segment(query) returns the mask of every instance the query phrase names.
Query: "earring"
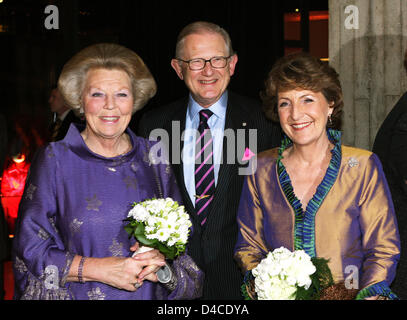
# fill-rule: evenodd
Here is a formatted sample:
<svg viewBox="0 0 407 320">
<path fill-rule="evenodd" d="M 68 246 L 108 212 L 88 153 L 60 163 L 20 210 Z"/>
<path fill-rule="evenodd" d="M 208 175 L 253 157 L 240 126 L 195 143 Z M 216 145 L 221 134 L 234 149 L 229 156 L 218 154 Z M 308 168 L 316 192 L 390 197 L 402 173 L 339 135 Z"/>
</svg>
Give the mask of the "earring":
<svg viewBox="0 0 407 320">
<path fill-rule="evenodd" d="M 328 124 L 331 125 L 332 125 L 332 122 L 331 115 L 328 115 Z"/>
</svg>

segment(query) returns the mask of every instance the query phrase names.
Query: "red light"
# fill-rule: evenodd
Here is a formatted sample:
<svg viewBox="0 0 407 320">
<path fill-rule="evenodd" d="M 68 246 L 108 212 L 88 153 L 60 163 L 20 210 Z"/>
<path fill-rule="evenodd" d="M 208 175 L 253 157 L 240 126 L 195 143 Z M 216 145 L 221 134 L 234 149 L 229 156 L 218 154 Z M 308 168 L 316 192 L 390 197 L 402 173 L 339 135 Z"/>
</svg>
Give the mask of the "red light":
<svg viewBox="0 0 407 320">
<path fill-rule="evenodd" d="M 5 215 L 6 220 L 8 224 L 10 234 L 14 234 L 14 224 L 17 217 L 18 209 L 21 198 L 23 193 L 27 175 L 30 165 L 25 159 L 25 155 L 20 155 L 13 158 L 13 162 L 4 170 L 3 175 L 1 182 L 1 203 L 3 207 Z"/>
<path fill-rule="evenodd" d="M 329 15 L 328 11 L 313 11 L 309 12 L 309 19 L 310 21 L 314 21 L 329 20 Z M 301 20 L 301 13 L 297 12 L 293 13 L 285 13 L 284 17 L 284 21 L 287 22 L 300 22 Z"/>
</svg>

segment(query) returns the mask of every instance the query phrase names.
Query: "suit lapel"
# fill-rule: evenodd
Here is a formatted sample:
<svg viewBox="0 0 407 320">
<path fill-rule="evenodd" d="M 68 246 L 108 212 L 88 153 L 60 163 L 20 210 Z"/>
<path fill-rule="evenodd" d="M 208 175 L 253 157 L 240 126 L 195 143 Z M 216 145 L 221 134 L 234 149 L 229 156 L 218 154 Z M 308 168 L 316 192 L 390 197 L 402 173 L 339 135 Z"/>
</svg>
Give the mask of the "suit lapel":
<svg viewBox="0 0 407 320">
<path fill-rule="evenodd" d="M 223 147 L 222 162 L 220 166 L 217 185 L 215 190 L 215 194 L 210 213 L 206 224 L 217 223 L 218 219 L 210 219 L 210 215 L 214 214 L 215 215 L 220 213 L 216 212 L 222 202 L 224 202 L 227 196 L 228 192 L 229 186 L 234 177 L 237 173 L 238 164 L 237 159 L 238 155 L 236 154 L 234 161 L 234 164 L 227 164 L 227 139 L 224 135 L 223 142 Z M 232 129 L 235 134 L 236 139 L 236 130 L 242 128 L 242 124 L 244 121 L 245 113 L 241 109 L 238 104 L 234 103 L 233 97 L 229 92 L 228 104 L 227 108 L 226 113 L 225 125 L 224 130 Z"/>
</svg>

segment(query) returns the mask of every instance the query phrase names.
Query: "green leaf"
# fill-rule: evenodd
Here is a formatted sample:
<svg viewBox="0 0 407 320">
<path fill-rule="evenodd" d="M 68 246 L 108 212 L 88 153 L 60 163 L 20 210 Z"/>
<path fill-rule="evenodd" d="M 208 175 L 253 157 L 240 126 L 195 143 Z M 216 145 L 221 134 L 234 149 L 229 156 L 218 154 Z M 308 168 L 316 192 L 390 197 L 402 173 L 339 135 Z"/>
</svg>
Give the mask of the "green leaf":
<svg viewBox="0 0 407 320">
<path fill-rule="evenodd" d="M 149 239 L 145 237 L 144 233 L 136 236 L 135 237 L 141 244 L 155 248 L 156 248 L 157 244 L 159 243 L 157 239 Z"/>
<path fill-rule="evenodd" d="M 166 257 L 167 259 L 174 260 L 175 256 L 175 253 L 171 252 L 167 254 Z"/>
<path fill-rule="evenodd" d="M 145 228 L 143 223 L 138 223 L 138 224 L 135 230 L 134 231 L 135 238 L 136 237 L 140 235 L 144 235 L 145 231 Z"/>
<path fill-rule="evenodd" d="M 133 233 L 133 229 L 129 224 L 125 226 L 124 227 L 125 231 L 131 236 Z"/>
<path fill-rule="evenodd" d="M 315 258 L 310 259 L 316 268 L 316 272 L 310 276 L 312 281 L 311 285 L 308 290 L 300 287 L 297 288 L 296 296 L 296 300 L 318 300 L 323 289 L 328 287 L 334 284 L 333 277 L 328 265 L 329 260 L 322 258 L 313 257 Z"/>
<path fill-rule="evenodd" d="M 158 242 L 157 248 L 161 253 L 165 255 L 167 259 L 169 259 L 173 260 L 175 257 L 175 252 L 174 247 L 169 247 L 164 244 L 160 242 Z"/>
<path fill-rule="evenodd" d="M 158 248 L 163 254 L 167 254 L 169 252 L 169 248 L 160 242 L 158 244 Z"/>
</svg>

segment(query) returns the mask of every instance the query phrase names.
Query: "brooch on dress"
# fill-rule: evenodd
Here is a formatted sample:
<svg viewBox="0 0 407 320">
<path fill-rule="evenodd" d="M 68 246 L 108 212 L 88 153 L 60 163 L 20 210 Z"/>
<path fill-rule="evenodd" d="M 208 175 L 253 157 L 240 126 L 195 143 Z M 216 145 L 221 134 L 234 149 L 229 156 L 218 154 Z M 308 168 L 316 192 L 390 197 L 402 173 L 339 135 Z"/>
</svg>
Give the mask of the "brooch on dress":
<svg viewBox="0 0 407 320">
<path fill-rule="evenodd" d="M 349 168 L 350 166 L 351 168 L 357 166 L 359 163 L 357 159 L 353 157 L 351 157 L 348 161 Z"/>
</svg>

